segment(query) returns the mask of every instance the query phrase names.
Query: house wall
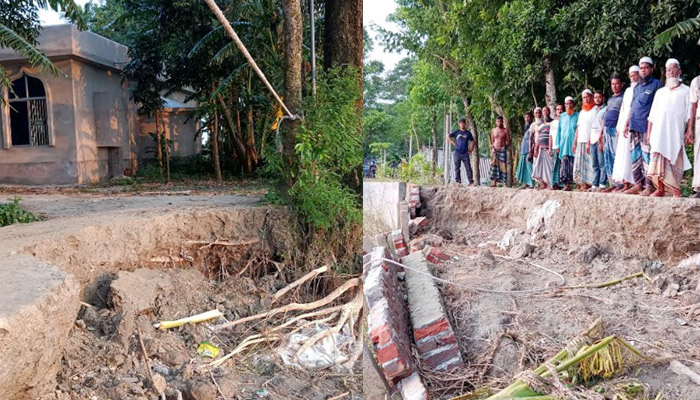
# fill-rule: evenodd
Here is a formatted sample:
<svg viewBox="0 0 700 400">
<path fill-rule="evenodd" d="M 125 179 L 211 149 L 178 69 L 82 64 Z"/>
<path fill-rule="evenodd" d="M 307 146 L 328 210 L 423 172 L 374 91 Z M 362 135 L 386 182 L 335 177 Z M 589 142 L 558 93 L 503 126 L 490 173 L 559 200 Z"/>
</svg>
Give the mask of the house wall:
<svg viewBox="0 0 700 400">
<path fill-rule="evenodd" d="M 73 61 L 68 60 L 54 62 L 56 66 L 64 72 L 65 76 L 56 76 L 40 74 L 37 68 L 25 68 L 25 72 L 42 80 L 47 94 L 47 103 L 49 107 L 49 133 L 53 140 L 52 145 L 39 147 L 21 146 L 10 147 L 9 121 L 1 120 L 8 117 L 9 113 L 0 113 L 0 127 L 2 142 L 0 149 L 0 182 L 5 183 L 32 184 L 64 184 L 77 182 L 78 176 L 78 169 L 76 159 L 75 118 L 73 103 L 72 67 Z M 23 64 L 2 64 L 9 71 L 10 77 L 19 72 Z"/>
<path fill-rule="evenodd" d="M 76 138 L 77 184 L 94 183 L 102 179 L 110 178 L 108 170 L 115 176 L 120 176 L 129 165 L 130 149 L 130 135 L 134 133 L 135 124 L 133 122 L 136 116 L 129 104 L 130 100 L 127 88 L 122 85 L 122 79 L 119 73 L 101 68 L 79 61 L 74 61 L 72 65 L 73 87 L 75 106 Z M 107 154 L 119 160 L 110 159 Z M 108 168 L 112 161 L 112 169 Z"/>
<path fill-rule="evenodd" d="M 192 117 L 192 113 L 188 111 L 162 111 L 162 122 L 159 116 L 159 124 L 165 124 L 166 137 L 173 140 L 173 145 L 171 152 L 171 157 L 189 157 L 201 153 L 201 136 L 195 137 L 198 126 L 198 121 Z M 156 128 L 155 123 L 155 118 L 149 118 L 140 114 L 137 144 L 139 160 L 151 161 L 157 158 L 156 151 L 157 147 L 156 143 L 149 134 L 149 132 L 155 132 Z"/>
</svg>

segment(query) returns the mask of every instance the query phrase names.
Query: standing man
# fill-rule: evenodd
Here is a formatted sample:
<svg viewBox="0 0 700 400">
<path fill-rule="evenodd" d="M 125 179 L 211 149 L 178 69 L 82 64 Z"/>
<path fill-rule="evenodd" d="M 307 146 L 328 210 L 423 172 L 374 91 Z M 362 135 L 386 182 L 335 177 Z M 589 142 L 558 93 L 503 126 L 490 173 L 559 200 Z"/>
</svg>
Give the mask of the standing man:
<svg viewBox="0 0 700 400">
<path fill-rule="evenodd" d="M 684 135 L 689 118 L 690 102 L 690 89 L 679 81 L 681 73 L 680 65 L 677 59 L 670 58 L 665 64 L 666 86 L 657 91 L 648 119 L 648 128 L 651 157 L 648 174 L 649 178 L 657 189 L 650 195 L 656 197 L 664 197 L 666 187 L 670 187 L 674 197 L 682 197 L 680 188 L 684 170 L 692 168 L 684 148 Z"/>
<path fill-rule="evenodd" d="M 555 109 L 554 119 L 550 125 L 550 135 L 552 143 L 552 150 L 554 162 L 552 177 L 552 190 L 558 189 L 559 181 L 559 173 L 561 162 L 559 155 L 559 148 L 557 142 L 559 122 L 560 122 L 560 115 L 563 113 L 564 109 L 563 105 L 559 104 L 556 104 Z"/>
<path fill-rule="evenodd" d="M 700 198 L 700 124 L 698 120 L 699 116 L 697 112 L 698 104 L 698 100 L 700 97 L 700 76 L 693 78 L 690 87 L 690 101 L 691 105 L 689 122 L 686 131 L 686 143 L 690 144 L 695 143 L 694 150 L 694 174 L 692 184 L 695 193 L 691 197 L 696 198 Z M 695 127 L 695 131 L 693 135 L 693 125 Z"/>
<path fill-rule="evenodd" d="M 613 171 L 616 153 L 617 141 L 616 127 L 618 123 L 623 100 L 623 96 L 622 89 L 623 85 L 621 77 L 617 74 L 613 74 L 610 81 L 613 94 L 608 100 L 604 116 L 604 132 L 603 139 L 605 170 L 610 187 L 602 191 L 609 192 L 616 188 L 613 178 Z"/>
<path fill-rule="evenodd" d="M 605 98 L 602 91 L 596 90 L 594 94 L 594 111 L 593 122 L 589 142 L 589 153 L 592 159 L 593 179 L 591 191 L 599 191 L 605 189 L 607 180 L 605 159 L 604 158 L 604 132 L 605 125 L 604 116 L 607 108 L 604 104 Z"/>
<path fill-rule="evenodd" d="M 558 154 L 561 161 L 561 166 L 559 179 L 560 183 L 564 185 L 564 190 L 569 192 L 570 186 L 573 182 L 573 174 L 574 154 L 573 149 L 575 142 L 575 137 L 579 114 L 575 110 L 575 105 L 573 97 L 567 96 L 565 100 L 566 113 L 560 116 L 560 120 L 558 128 L 557 141 Z"/>
<path fill-rule="evenodd" d="M 575 137 L 575 142 L 572 147 L 572 151 L 574 154 L 574 180 L 578 189 L 589 190 L 594 179 L 592 164 L 592 159 L 590 155 L 590 145 L 589 141 L 595 115 L 597 110 L 593 101 L 593 92 L 586 88 L 582 93 L 582 109 L 579 114 Z"/>
<path fill-rule="evenodd" d="M 473 179 L 469 155 L 473 150 L 475 143 L 472 133 L 466 129 L 466 119 L 462 117 L 459 121 L 459 129 L 451 133 L 448 138 L 449 142 L 455 147 L 454 153 L 455 183 L 461 183 L 461 163 L 463 163 L 465 167 L 469 185 L 473 185 Z"/>
<path fill-rule="evenodd" d="M 550 122 L 546 120 L 545 113 L 536 109 L 535 116 L 535 122 L 530 126 L 531 136 L 534 135 L 534 140 L 535 144 L 534 151 L 536 161 L 533 166 L 533 171 L 532 175 L 533 179 L 537 181 L 540 189 L 546 189 L 552 186 L 552 177 L 553 163 L 552 158 L 550 129 L 551 127 Z M 545 105 L 545 109 L 549 109 Z"/>
<path fill-rule="evenodd" d="M 510 133 L 508 129 L 504 127 L 503 116 L 498 116 L 496 120 L 496 126 L 491 133 L 491 174 L 492 186 L 495 187 L 499 181 L 506 184 L 507 178 L 507 148 L 510 144 Z"/>
<path fill-rule="evenodd" d="M 520 150 L 520 155 L 516 172 L 516 179 L 524 185 L 520 188 L 531 188 L 535 185 L 532 180 L 532 160 L 530 156 L 531 150 L 530 141 L 530 128 L 533 118 L 532 112 L 528 112 L 523 115 L 525 123 L 525 128 Z"/>
<path fill-rule="evenodd" d="M 624 186 L 621 188 L 615 189 L 615 191 L 625 191 L 630 188 L 630 184 L 634 182 L 634 177 L 632 173 L 630 156 L 631 146 L 630 138 L 623 134 L 627 126 L 634 91 L 640 79 L 640 70 L 638 66 L 634 65 L 629 68 L 628 74 L 630 81 L 630 87 L 625 90 L 621 107 L 620 114 L 616 128 L 617 134 L 617 144 L 616 153 L 613 170 L 613 181 Z"/>
<path fill-rule="evenodd" d="M 630 155 L 634 180 L 634 186 L 624 192 L 628 194 L 637 194 L 648 195 L 652 192 L 651 181 L 646 177 L 650 159 L 650 147 L 648 139 L 648 118 L 656 91 L 664 86 L 660 81 L 652 76 L 653 70 L 653 60 L 649 57 L 641 57 L 639 64 L 641 81 L 635 88 L 627 125 L 623 136 L 631 138 L 632 149 Z"/>
</svg>

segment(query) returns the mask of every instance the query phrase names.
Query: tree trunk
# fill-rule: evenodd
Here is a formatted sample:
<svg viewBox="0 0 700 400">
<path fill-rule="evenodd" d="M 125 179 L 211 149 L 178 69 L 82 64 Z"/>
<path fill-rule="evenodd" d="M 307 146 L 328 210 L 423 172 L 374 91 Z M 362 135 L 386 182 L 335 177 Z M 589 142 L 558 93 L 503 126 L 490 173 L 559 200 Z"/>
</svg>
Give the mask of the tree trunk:
<svg viewBox="0 0 700 400">
<path fill-rule="evenodd" d="M 473 152 L 470 160 L 472 168 L 474 182 L 478 187 L 481 183 L 480 169 L 479 142 L 477 128 L 473 115 L 471 113 L 470 107 L 467 98 L 461 97 L 464 105 L 465 111 L 465 116 L 469 129 L 472 133 L 475 141 L 474 152 Z"/>
<path fill-rule="evenodd" d="M 282 0 L 282 5 L 284 20 L 284 91 L 285 103 L 292 114 L 298 115 L 300 112 L 302 96 L 302 79 L 301 75 L 302 55 L 302 20 L 301 5 L 299 0 Z M 283 157 L 287 175 L 285 180 L 289 188 L 293 183 L 291 174 L 294 170 L 294 151 L 297 132 L 301 123 L 300 119 L 290 121 L 283 121 Z"/>
<path fill-rule="evenodd" d="M 220 183 L 222 180 L 222 174 L 220 165 L 218 144 L 219 140 L 218 136 L 219 136 L 218 112 L 214 111 L 214 117 L 210 128 L 211 134 L 210 140 L 211 142 L 211 146 L 212 160 L 216 178 Z"/>
<path fill-rule="evenodd" d="M 544 58 L 545 72 L 545 85 L 546 89 L 545 96 L 545 102 L 551 109 L 553 116 L 557 101 L 555 79 L 554 72 L 552 64 L 551 56 L 547 56 Z"/>
<path fill-rule="evenodd" d="M 162 178 L 163 172 L 163 168 L 162 147 L 161 136 L 159 122 L 159 114 L 157 110 L 155 113 L 156 136 L 157 148 L 157 157 L 159 168 L 159 174 Z"/>
<path fill-rule="evenodd" d="M 221 105 L 223 114 L 226 119 L 229 126 L 229 130 L 232 132 L 232 136 L 234 143 L 235 150 L 241 163 L 243 164 L 247 158 L 245 145 L 238 134 L 237 135 L 236 125 L 234 125 L 233 117 L 230 110 L 226 104 L 221 96 L 218 96 L 219 104 Z M 248 170 L 247 172 L 252 172 L 252 170 Z"/>
<path fill-rule="evenodd" d="M 254 167 L 258 161 L 257 155 L 255 151 L 254 140 L 254 125 L 253 110 L 250 106 L 247 113 L 247 129 L 246 149 L 247 159 L 248 173 L 253 173 Z"/>
<path fill-rule="evenodd" d="M 362 79 L 363 55 L 362 0 L 325 0 L 325 29 L 323 41 L 324 45 L 324 68 L 329 69 L 338 66 L 351 66 L 358 69 L 358 79 Z"/>
<path fill-rule="evenodd" d="M 162 116 L 162 111 L 158 110 L 160 111 L 156 111 L 161 113 L 161 120 L 163 123 L 163 139 L 165 147 L 165 153 L 166 173 L 166 183 L 170 183 L 170 146 L 168 141 L 168 137 L 165 123 L 164 122 Z"/>
<path fill-rule="evenodd" d="M 438 165 L 438 159 L 437 136 L 437 117 L 433 118 L 431 129 L 432 131 L 432 140 L 433 144 L 432 148 L 433 168 L 433 176 L 435 176 Z M 446 156 L 446 154 L 443 155 Z"/>
</svg>

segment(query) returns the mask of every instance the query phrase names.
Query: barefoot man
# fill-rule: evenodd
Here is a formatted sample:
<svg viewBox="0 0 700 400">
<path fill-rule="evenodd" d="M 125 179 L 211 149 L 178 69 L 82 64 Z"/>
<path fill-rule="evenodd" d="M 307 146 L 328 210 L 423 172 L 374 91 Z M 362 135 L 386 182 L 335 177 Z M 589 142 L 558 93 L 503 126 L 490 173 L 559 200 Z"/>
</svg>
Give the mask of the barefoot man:
<svg viewBox="0 0 700 400">
<path fill-rule="evenodd" d="M 506 184 L 507 176 L 507 168 L 506 164 L 507 158 L 507 148 L 510 144 L 510 133 L 508 129 L 504 127 L 503 116 L 498 116 L 496 120 L 496 126 L 491 133 L 491 180 L 493 181 L 492 186 L 495 187 L 499 181 Z"/>
<path fill-rule="evenodd" d="M 664 197 L 666 188 L 670 188 L 674 197 L 681 197 L 680 187 L 684 170 L 690 169 L 691 165 L 684 150 L 686 125 L 689 121 L 690 99 L 690 89 L 679 81 L 681 73 L 680 65 L 677 59 L 670 58 L 665 65 L 666 85 L 657 91 L 648 118 L 648 128 L 651 157 L 648 176 L 657 189 L 650 195 L 656 197 Z"/>
<path fill-rule="evenodd" d="M 692 81 L 690 87 L 690 100 L 691 106 L 690 119 L 686 131 L 686 144 L 695 144 L 694 149 L 694 174 L 692 184 L 695 194 L 691 195 L 692 198 L 700 198 L 700 121 L 697 120 L 700 116 L 698 112 L 698 99 L 700 99 L 700 76 L 696 76 Z"/>
</svg>

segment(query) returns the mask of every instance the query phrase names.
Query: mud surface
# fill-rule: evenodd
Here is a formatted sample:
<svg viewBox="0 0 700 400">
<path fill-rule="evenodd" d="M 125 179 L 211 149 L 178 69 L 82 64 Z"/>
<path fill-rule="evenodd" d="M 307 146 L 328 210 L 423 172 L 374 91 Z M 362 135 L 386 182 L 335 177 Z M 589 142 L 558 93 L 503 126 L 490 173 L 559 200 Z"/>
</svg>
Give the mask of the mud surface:
<svg viewBox="0 0 700 400">
<path fill-rule="evenodd" d="M 700 371 L 700 270 L 695 266 L 684 268 L 677 266 L 681 250 L 691 252 L 697 248 L 700 202 L 686 199 L 644 199 L 613 195 L 519 191 L 500 189 L 470 188 L 424 191 L 433 224 L 430 229 L 444 238 L 443 250 L 455 258 L 435 268 L 434 273 L 452 284 L 440 284 L 444 301 L 449 311 L 467 369 L 456 372 L 462 383 L 467 380 L 475 386 L 503 387 L 522 371 L 534 368 L 565 347 L 567 343 L 599 317 L 603 319 L 605 334 L 618 334 L 654 361 L 632 360 L 633 367 L 611 381 L 598 383 L 609 387 L 605 398 L 613 398 L 609 388 L 613 383 L 634 380 L 645 386 L 650 399 L 662 392 L 666 399 L 700 399 L 700 386 L 686 375 L 673 372 L 669 367 L 671 360 L 678 360 L 696 373 Z M 561 202 L 547 226 L 534 233 L 527 229 L 527 219 L 536 207 L 553 198 Z M 464 393 L 467 389 L 459 388 L 453 375 L 432 386 L 434 395 Z M 643 271 L 647 275 L 602 288 L 569 288 L 575 286 L 607 282 Z M 517 230 L 508 246 L 497 246 L 511 228 Z M 441 380 L 434 377 L 424 377 L 434 383 Z M 656 227 L 673 230 L 655 231 Z"/>
<path fill-rule="evenodd" d="M 105 307 L 82 306 L 65 348 L 55 392 L 44 397 L 48 399 L 86 400 L 95 398 L 126 399 L 156 399 L 139 341 L 140 336 L 153 369 L 161 377 L 166 398 L 176 399 L 178 390 L 185 399 L 272 399 L 324 399 L 350 391 L 359 393 L 359 378 L 350 373 L 341 374 L 325 371 L 313 372 L 293 369 L 284 365 L 275 352 L 276 344 L 262 344 L 216 368 L 205 367 L 212 359 L 196 355 L 200 343 L 207 341 L 220 348 L 219 358 L 232 350 L 245 337 L 263 330 L 264 324 L 231 333 L 212 331 L 214 325 L 205 323 L 166 330 L 155 330 L 153 322 L 176 319 L 219 307 L 225 311 L 225 319 L 232 320 L 261 312 L 269 306 L 271 292 L 286 284 L 271 274 L 259 279 L 234 277 L 221 281 L 212 281 L 194 269 L 172 269 L 157 271 L 143 268 L 132 272 L 120 272 L 110 283 Z"/>
</svg>

